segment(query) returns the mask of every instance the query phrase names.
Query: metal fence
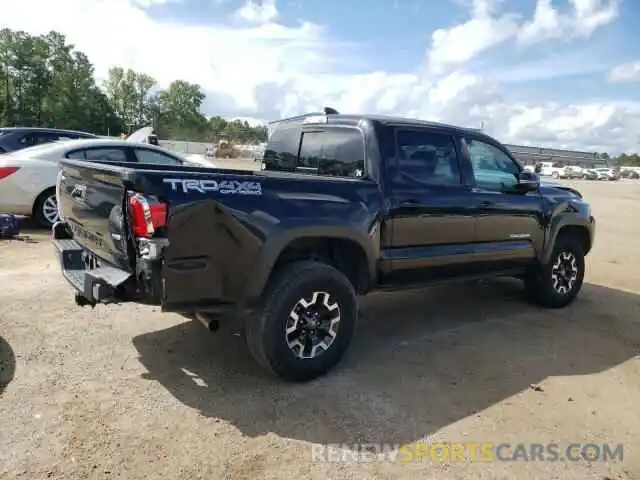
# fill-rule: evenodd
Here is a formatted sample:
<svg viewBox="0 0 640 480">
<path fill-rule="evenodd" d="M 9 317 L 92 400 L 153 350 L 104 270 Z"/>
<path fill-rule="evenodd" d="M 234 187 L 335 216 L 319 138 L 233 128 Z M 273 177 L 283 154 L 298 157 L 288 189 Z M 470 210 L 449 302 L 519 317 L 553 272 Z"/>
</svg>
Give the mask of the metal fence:
<svg viewBox="0 0 640 480">
<path fill-rule="evenodd" d="M 188 154 L 193 154 L 204 155 L 208 148 L 214 152 L 216 149 L 215 143 L 182 141 L 172 140 L 159 140 L 159 143 L 162 147 L 177 153 Z M 248 158 L 261 157 L 264 151 L 264 147 L 260 145 L 234 145 L 235 149 L 241 152 L 242 155 Z"/>
</svg>

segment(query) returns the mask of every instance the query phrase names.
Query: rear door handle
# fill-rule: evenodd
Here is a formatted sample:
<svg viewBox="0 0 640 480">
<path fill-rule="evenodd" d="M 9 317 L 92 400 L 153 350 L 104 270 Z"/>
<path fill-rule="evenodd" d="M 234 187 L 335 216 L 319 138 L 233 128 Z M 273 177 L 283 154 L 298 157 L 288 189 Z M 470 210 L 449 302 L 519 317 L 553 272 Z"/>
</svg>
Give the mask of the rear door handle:
<svg viewBox="0 0 640 480">
<path fill-rule="evenodd" d="M 421 203 L 417 200 L 413 199 L 409 199 L 400 202 L 400 206 L 402 207 L 419 206 Z"/>
<path fill-rule="evenodd" d="M 482 201 L 477 205 L 481 208 L 486 207 L 492 207 L 496 204 L 494 202 L 487 200 L 483 201 Z"/>
</svg>

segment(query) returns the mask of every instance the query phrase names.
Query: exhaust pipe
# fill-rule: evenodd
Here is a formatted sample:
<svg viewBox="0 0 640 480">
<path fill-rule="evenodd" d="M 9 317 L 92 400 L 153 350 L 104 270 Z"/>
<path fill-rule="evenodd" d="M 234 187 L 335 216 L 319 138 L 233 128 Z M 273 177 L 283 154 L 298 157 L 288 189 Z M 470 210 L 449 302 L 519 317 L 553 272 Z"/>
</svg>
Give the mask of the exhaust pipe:
<svg viewBox="0 0 640 480">
<path fill-rule="evenodd" d="M 195 314 L 195 318 L 208 330 L 214 332 L 218 330 L 220 325 L 218 320 L 206 314 L 199 312 Z"/>
</svg>

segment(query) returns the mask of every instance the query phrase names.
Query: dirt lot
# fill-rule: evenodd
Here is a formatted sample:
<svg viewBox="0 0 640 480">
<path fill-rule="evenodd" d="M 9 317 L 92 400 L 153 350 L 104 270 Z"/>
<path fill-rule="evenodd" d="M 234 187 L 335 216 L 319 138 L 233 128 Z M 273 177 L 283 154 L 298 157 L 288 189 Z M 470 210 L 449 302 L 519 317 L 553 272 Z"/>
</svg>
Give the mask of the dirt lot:
<svg viewBox="0 0 640 480">
<path fill-rule="evenodd" d="M 640 344 L 640 216 L 640 182 L 598 183 L 574 182 L 592 202 L 598 221 L 597 244 L 588 259 L 587 283 L 577 303 L 562 311 L 545 311 L 524 303 L 519 282 L 508 280 L 438 288 L 398 295 L 374 295 L 366 299 L 358 336 L 347 358 L 334 373 L 308 385 L 286 385 L 264 374 L 247 355 L 242 338 L 228 325 L 215 334 L 207 334 L 201 325 L 151 308 L 128 306 L 76 309 L 70 289 L 61 278 L 46 232 L 27 231 L 24 241 L 0 241 L 0 478 L 39 479 L 121 478 L 126 479 L 369 479 L 405 478 L 640 479 L 640 381 L 640 365 L 636 358 Z M 427 436 L 433 441 L 532 443 L 625 443 L 623 462 L 548 462 L 438 463 L 431 460 L 410 464 L 384 462 L 338 463 L 310 461 L 313 443 L 414 442 Z"/>
</svg>

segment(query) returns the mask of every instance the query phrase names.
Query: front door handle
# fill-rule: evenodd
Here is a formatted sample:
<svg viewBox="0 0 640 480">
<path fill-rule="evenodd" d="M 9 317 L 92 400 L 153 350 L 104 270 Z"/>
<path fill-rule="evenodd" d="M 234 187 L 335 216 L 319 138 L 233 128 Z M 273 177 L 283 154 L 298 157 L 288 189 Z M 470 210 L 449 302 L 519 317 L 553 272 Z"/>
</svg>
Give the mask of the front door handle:
<svg viewBox="0 0 640 480">
<path fill-rule="evenodd" d="M 481 208 L 491 207 L 495 206 L 495 203 L 491 201 L 487 200 L 483 201 L 482 201 L 477 205 Z"/>
</svg>

